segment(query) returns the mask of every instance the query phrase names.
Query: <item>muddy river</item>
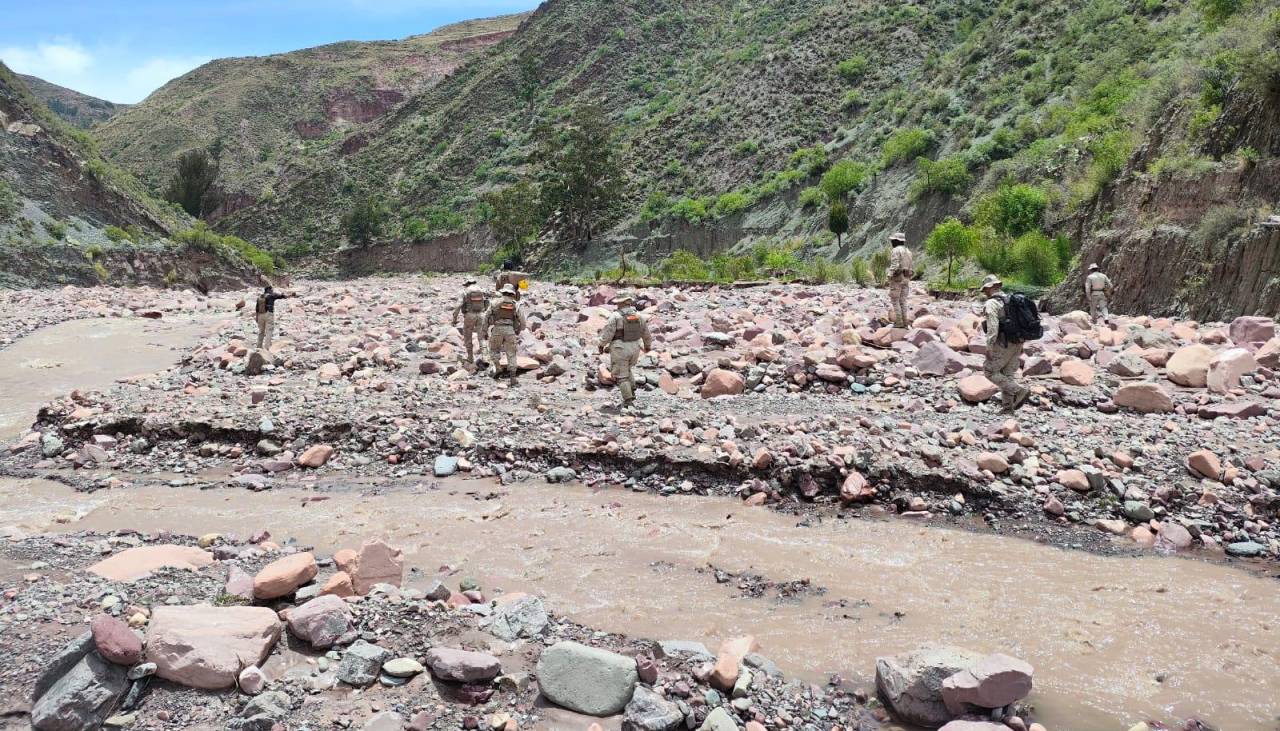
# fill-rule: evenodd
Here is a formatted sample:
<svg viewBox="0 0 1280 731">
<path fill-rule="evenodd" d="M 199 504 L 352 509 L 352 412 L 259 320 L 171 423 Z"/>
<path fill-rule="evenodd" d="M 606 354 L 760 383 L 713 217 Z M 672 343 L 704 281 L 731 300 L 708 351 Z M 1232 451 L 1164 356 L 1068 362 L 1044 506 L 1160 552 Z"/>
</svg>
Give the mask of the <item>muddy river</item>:
<svg viewBox="0 0 1280 731">
<path fill-rule="evenodd" d="M 787 671 L 817 680 L 832 672 L 867 680 L 877 657 L 928 643 L 946 643 L 1022 656 L 1036 667 L 1035 703 L 1039 717 L 1051 729 L 1122 729 L 1143 718 L 1170 720 L 1196 715 L 1224 729 L 1273 729 L 1280 712 L 1280 592 L 1273 581 L 1209 562 L 1162 557 L 1108 558 L 1057 549 L 1018 539 L 925 527 L 903 520 L 834 522 L 799 528 L 793 518 L 724 498 L 670 497 L 537 484 L 502 486 L 486 481 L 456 481 L 362 494 L 352 491 L 319 493 L 292 487 L 254 494 L 240 490 L 144 487 L 82 495 L 50 481 L 7 481 L 0 490 L 0 511 L 9 530 L 108 530 L 122 527 L 191 533 L 269 530 L 276 539 L 293 539 L 328 552 L 379 535 L 405 548 L 410 585 L 425 586 L 445 565 L 481 580 L 483 587 L 539 592 L 557 612 L 599 629 L 658 639 L 695 639 L 713 646 L 725 636 L 753 633 L 767 654 Z M 808 580 L 824 593 L 791 598 L 742 596 L 737 579 L 718 584 L 710 565 L 731 573 L 750 572 L 774 581 Z"/>
<path fill-rule="evenodd" d="M 105 389 L 117 379 L 154 372 L 171 366 L 179 359 L 181 352 L 193 346 L 200 336 L 212 328 L 211 321 L 184 317 L 177 319 L 92 319 L 71 321 L 45 328 L 0 351 L 0 443 L 17 436 L 31 425 L 40 406 L 52 399 L 65 396 L 75 389 L 88 390 Z"/>
</svg>

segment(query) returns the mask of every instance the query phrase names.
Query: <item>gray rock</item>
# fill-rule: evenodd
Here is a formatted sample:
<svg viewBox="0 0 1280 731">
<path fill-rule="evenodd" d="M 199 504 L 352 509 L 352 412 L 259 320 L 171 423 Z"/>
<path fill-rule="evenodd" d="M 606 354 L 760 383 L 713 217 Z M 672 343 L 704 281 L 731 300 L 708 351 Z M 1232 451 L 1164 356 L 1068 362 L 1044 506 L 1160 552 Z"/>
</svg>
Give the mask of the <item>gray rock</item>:
<svg viewBox="0 0 1280 731">
<path fill-rule="evenodd" d="M 427 652 L 425 658 L 426 664 L 436 678 L 448 681 L 470 683 L 491 680 L 501 674 L 501 664 L 497 658 L 488 654 L 452 648 L 434 647 Z"/>
<path fill-rule="evenodd" d="M 384 711 L 374 715 L 361 726 L 362 731 L 399 731 L 404 728 L 405 723 L 403 718 L 400 714 L 389 711 Z"/>
<path fill-rule="evenodd" d="M 357 640 L 345 652 L 337 670 L 337 679 L 356 687 L 367 687 L 376 681 L 383 663 L 392 658 L 392 652 L 362 640 Z"/>
<path fill-rule="evenodd" d="M 437 580 L 433 582 L 429 588 L 424 592 L 424 598 L 434 601 L 443 601 L 448 599 L 452 593 L 448 586 Z"/>
<path fill-rule="evenodd" d="M 622 727 L 623 731 L 671 731 L 683 725 L 684 715 L 678 706 L 647 687 L 637 686 L 631 699 L 625 707 Z"/>
<path fill-rule="evenodd" d="M 562 483 L 571 481 L 577 478 L 577 473 L 573 469 L 562 466 L 558 466 L 547 471 L 545 475 L 547 481 L 551 483 Z"/>
<path fill-rule="evenodd" d="M 704 644 L 698 642 L 678 640 L 667 640 L 658 642 L 658 644 L 663 656 L 668 657 L 675 657 L 688 655 L 699 657 L 714 658 L 714 656 Z"/>
<path fill-rule="evenodd" d="M 91 632 L 87 631 L 71 641 L 45 663 L 45 668 L 37 679 L 32 696 L 32 703 L 36 702 L 59 680 L 81 661 L 81 659 L 95 647 Z"/>
<path fill-rule="evenodd" d="M 440 455 L 435 458 L 433 466 L 434 475 L 438 477 L 444 477 L 452 475 L 456 473 L 458 469 L 458 459 L 447 455 Z"/>
<path fill-rule="evenodd" d="M 722 706 L 716 708 L 710 712 L 704 721 L 699 727 L 698 731 L 738 731 L 737 725 L 726 709 Z"/>
<path fill-rule="evenodd" d="M 1263 555 L 1266 551 L 1266 547 L 1258 542 L 1252 541 L 1230 543 L 1226 547 L 1226 551 L 1228 555 L 1239 557 L 1257 557 Z"/>
<path fill-rule="evenodd" d="M 280 720 L 286 717 L 292 705 L 289 696 L 281 691 L 265 691 L 251 699 L 240 712 L 241 718 L 246 719 L 258 716 L 265 716 L 274 720 Z"/>
<path fill-rule="evenodd" d="M 744 657 L 744 664 L 751 668 L 759 670 L 769 677 L 782 677 L 783 674 L 780 668 L 773 662 L 759 653 L 750 653 Z"/>
<path fill-rule="evenodd" d="M 41 453 L 46 458 L 52 458 L 62 454 L 65 449 L 65 445 L 62 439 L 52 434 L 43 434 L 41 441 Z"/>
<path fill-rule="evenodd" d="M 1131 520 L 1136 522 L 1143 523 L 1152 520 L 1155 516 L 1154 512 L 1150 506 L 1140 501 L 1134 500 L 1129 500 L 1124 502 L 1123 508 L 1125 516 Z"/>
<path fill-rule="evenodd" d="M 405 657 L 391 660 L 386 662 L 381 669 L 383 673 L 395 678 L 409 678 L 417 675 L 423 672 L 425 668 L 414 659 Z"/>
<path fill-rule="evenodd" d="M 958 672 L 967 669 L 982 658 L 979 654 L 953 647 L 931 647 L 896 656 L 878 658 L 876 664 L 876 683 L 879 694 L 889 707 L 905 722 L 936 729 L 952 719 L 944 703 L 941 692 L 943 681 Z"/>
<path fill-rule="evenodd" d="M 90 731 L 100 728 L 128 687 L 127 668 L 106 661 L 93 652 L 89 652 L 42 694 L 31 710 L 31 726 L 38 731 Z"/>
<path fill-rule="evenodd" d="M 638 681 L 638 675 L 635 660 L 618 654 L 568 641 L 555 644 L 543 652 L 536 666 L 536 676 L 543 695 L 552 703 L 577 712 L 595 716 L 606 716 L 620 713 L 631 699 Z"/>
<path fill-rule="evenodd" d="M 523 638 L 531 638 L 541 635 L 548 625 L 549 619 L 541 598 L 533 596 L 527 596 L 510 603 L 499 606 L 495 609 L 489 630 L 498 638 L 508 642 Z"/>
<path fill-rule="evenodd" d="M 133 681 L 156 674 L 158 668 L 157 663 L 149 662 L 139 664 L 128 670 L 127 679 Z"/>
</svg>

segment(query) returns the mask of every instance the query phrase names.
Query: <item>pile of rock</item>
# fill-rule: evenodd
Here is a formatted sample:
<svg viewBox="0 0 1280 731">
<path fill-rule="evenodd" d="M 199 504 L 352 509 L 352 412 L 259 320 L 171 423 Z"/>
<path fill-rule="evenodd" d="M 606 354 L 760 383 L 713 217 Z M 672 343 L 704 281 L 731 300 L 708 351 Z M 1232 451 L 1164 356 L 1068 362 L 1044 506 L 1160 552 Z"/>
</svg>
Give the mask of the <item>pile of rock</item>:
<svg viewBox="0 0 1280 731">
<path fill-rule="evenodd" d="M 928 728 L 944 727 L 951 731 L 967 728 L 977 731 L 977 727 L 964 726 L 969 717 L 1000 720 L 1010 717 L 1013 705 L 1026 697 L 1032 689 L 1033 668 L 1023 661 L 1002 654 L 982 655 L 955 647 L 928 647 L 904 654 L 876 659 L 876 686 L 881 697 L 894 713 L 907 722 Z M 958 720 L 962 725 L 948 725 Z"/>
</svg>

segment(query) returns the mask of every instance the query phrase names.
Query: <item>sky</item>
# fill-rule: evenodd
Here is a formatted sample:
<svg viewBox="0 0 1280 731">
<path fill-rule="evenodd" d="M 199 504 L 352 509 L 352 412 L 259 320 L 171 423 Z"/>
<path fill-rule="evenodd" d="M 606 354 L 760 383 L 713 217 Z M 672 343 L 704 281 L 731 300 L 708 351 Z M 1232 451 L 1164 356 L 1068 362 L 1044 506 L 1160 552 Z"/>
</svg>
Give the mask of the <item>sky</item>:
<svg viewBox="0 0 1280 731">
<path fill-rule="evenodd" d="M 116 103 L 137 103 L 168 81 L 214 58 L 278 53 L 345 40 L 395 39 L 420 34 L 456 21 L 530 10 L 539 4 L 538 0 L 203 0 L 45 0 L 0 0 L 0 59 L 12 69 Z"/>
</svg>

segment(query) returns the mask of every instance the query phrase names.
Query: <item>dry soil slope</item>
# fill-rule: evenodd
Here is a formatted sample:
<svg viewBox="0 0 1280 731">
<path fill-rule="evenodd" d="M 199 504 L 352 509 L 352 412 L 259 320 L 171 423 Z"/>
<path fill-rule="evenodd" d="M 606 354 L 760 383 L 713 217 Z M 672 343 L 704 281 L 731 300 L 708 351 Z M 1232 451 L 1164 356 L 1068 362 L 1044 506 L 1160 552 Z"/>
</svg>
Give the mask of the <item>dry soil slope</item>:
<svg viewBox="0 0 1280 731">
<path fill-rule="evenodd" d="M 231 210 L 257 201 L 305 173 L 314 165 L 313 156 L 339 155 L 360 145 L 359 128 L 396 108 L 403 100 L 440 81 L 475 53 L 509 36 L 524 16 L 514 15 L 464 22 L 398 41 L 345 42 L 263 57 L 230 58 L 212 61 L 174 80 L 95 131 L 107 156 L 157 189 L 171 176 L 176 157 L 186 150 L 221 145 L 222 185 L 229 194 L 227 205 Z"/>
</svg>

